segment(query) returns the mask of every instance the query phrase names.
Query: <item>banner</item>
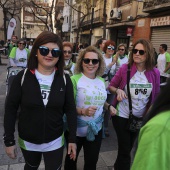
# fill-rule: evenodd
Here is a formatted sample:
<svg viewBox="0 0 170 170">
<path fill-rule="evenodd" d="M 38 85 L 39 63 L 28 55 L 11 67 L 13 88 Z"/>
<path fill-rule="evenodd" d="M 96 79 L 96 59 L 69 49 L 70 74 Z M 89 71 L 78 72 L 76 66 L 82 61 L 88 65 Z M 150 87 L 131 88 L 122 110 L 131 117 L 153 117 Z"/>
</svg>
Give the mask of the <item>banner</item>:
<svg viewBox="0 0 170 170">
<path fill-rule="evenodd" d="M 11 39 L 11 38 L 13 34 L 13 32 L 16 26 L 16 19 L 15 18 L 11 18 L 8 24 L 7 35 L 7 39 Z"/>
</svg>

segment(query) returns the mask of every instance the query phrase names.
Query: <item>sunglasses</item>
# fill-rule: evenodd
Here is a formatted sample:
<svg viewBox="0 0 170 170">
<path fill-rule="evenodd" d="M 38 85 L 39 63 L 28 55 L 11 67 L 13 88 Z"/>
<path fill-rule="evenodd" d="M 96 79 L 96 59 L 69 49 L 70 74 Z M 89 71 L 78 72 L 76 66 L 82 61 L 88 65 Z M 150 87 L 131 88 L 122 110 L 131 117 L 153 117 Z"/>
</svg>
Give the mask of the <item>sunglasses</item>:
<svg viewBox="0 0 170 170">
<path fill-rule="evenodd" d="M 113 47 L 115 46 L 108 46 L 107 49 L 112 50 L 116 49 Z"/>
<path fill-rule="evenodd" d="M 139 51 L 140 56 L 141 55 L 144 55 L 145 51 L 144 50 L 132 49 L 132 53 L 135 54 Z"/>
<path fill-rule="evenodd" d="M 24 45 L 25 45 L 25 43 L 19 43 L 17 44 Z"/>
<path fill-rule="evenodd" d="M 73 52 L 69 51 L 64 50 L 63 53 L 65 54 L 69 53 L 67 54 L 73 54 L 71 53 Z"/>
<path fill-rule="evenodd" d="M 61 55 L 61 50 L 57 49 L 58 48 L 54 48 L 51 50 L 49 50 L 49 48 L 44 46 L 40 46 L 39 49 L 40 54 L 43 56 L 47 56 L 49 53 L 51 51 L 52 56 L 56 58 L 60 57 Z"/>
<path fill-rule="evenodd" d="M 95 65 L 99 63 L 99 59 L 94 59 L 84 58 L 83 61 L 85 64 L 89 64 L 90 62 L 91 61 L 93 65 Z"/>
<path fill-rule="evenodd" d="M 117 49 L 120 51 L 124 51 L 126 49 Z"/>
</svg>

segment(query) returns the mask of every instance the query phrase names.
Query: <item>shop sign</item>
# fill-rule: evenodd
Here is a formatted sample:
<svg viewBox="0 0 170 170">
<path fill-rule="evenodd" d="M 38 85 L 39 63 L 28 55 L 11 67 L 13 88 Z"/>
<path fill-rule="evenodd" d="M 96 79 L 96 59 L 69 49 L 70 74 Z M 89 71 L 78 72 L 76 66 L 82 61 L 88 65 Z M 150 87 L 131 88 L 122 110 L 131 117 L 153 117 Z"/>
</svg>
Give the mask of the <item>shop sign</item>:
<svg viewBox="0 0 170 170">
<path fill-rule="evenodd" d="M 127 27 L 127 28 L 126 32 L 127 36 L 132 36 L 133 30 L 133 28 L 131 27 Z"/>
<path fill-rule="evenodd" d="M 151 25 L 151 27 L 156 26 L 163 26 L 170 25 L 170 16 L 166 16 L 164 17 L 160 17 L 151 19 L 150 27 Z"/>
</svg>

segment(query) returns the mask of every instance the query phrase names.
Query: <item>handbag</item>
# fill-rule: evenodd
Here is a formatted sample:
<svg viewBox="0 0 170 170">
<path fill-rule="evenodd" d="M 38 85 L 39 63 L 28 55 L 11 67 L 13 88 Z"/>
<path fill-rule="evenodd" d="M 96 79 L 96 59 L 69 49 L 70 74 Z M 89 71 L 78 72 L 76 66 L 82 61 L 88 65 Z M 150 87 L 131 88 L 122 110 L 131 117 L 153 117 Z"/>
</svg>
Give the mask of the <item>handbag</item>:
<svg viewBox="0 0 170 170">
<path fill-rule="evenodd" d="M 142 125 L 143 121 L 143 117 L 140 118 L 133 115 L 132 110 L 132 103 L 131 98 L 129 85 L 130 79 L 130 67 L 128 63 L 127 78 L 127 90 L 128 94 L 129 106 L 129 113 L 130 111 L 129 116 L 127 127 L 128 130 L 132 132 L 138 132 L 140 129 Z"/>
</svg>

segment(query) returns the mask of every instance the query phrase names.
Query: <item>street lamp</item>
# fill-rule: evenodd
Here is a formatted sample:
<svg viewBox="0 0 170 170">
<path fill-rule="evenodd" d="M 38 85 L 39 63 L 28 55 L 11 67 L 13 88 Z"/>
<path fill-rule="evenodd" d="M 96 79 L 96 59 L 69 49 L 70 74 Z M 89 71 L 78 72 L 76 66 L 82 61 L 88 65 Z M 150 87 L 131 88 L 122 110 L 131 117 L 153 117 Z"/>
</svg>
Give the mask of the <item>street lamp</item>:
<svg viewBox="0 0 170 170">
<path fill-rule="evenodd" d="M 91 19 L 90 32 L 89 41 L 89 45 L 91 45 L 91 41 L 92 33 L 93 24 L 94 10 L 94 0 L 92 0 L 92 10 Z"/>
</svg>

